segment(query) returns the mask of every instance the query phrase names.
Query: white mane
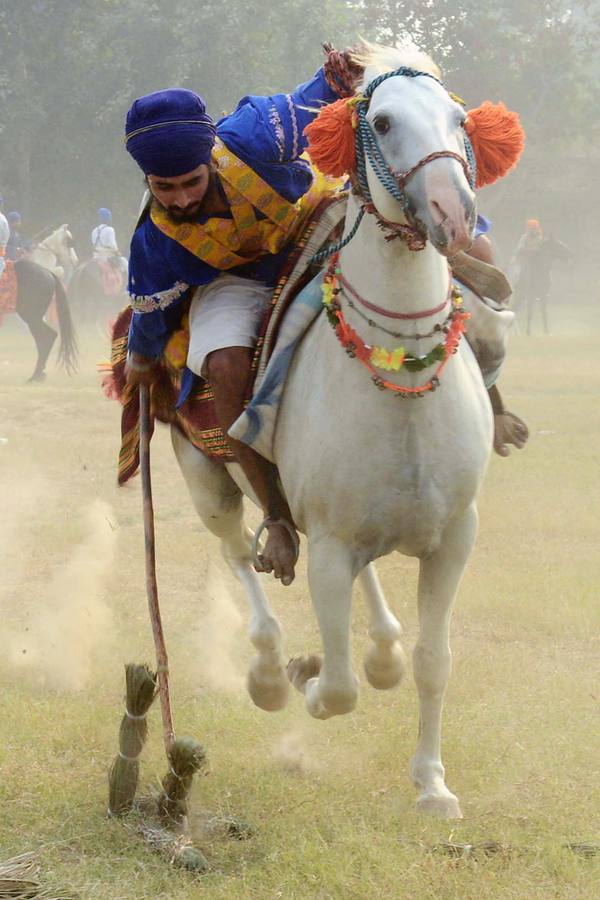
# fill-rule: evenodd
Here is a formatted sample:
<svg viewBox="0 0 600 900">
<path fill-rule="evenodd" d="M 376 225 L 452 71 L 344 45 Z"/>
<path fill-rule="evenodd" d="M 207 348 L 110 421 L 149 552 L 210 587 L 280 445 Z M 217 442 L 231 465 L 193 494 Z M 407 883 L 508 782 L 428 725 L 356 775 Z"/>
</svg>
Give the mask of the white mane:
<svg viewBox="0 0 600 900">
<path fill-rule="evenodd" d="M 375 77 L 403 66 L 414 68 L 432 74 L 437 78 L 441 78 L 441 70 L 437 65 L 427 54 L 411 44 L 405 44 L 397 46 L 388 46 L 371 43 L 363 40 L 361 51 L 355 54 L 355 60 L 365 68 L 365 75 L 361 88 L 363 89 Z"/>
</svg>

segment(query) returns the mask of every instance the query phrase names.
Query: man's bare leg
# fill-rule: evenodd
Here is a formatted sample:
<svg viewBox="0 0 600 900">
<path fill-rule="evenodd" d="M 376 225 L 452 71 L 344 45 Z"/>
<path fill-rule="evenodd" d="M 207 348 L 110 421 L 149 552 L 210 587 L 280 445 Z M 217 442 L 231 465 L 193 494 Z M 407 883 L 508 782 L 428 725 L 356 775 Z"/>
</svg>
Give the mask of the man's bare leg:
<svg viewBox="0 0 600 900">
<path fill-rule="evenodd" d="M 265 515 L 274 520 L 284 519 L 294 525 L 289 507 L 278 486 L 276 467 L 245 444 L 230 437 L 227 432 L 242 412 L 253 354 L 253 350 L 243 347 L 230 347 L 214 351 L 207 356 L 204 368 L 213 391 L 218 422 L 226 435 L 231 448 L 256 494 Z M 285 526 L 275 523 L 267 525 L 268 539 L 262 556 L 264 572 L 271 572 L 287 586 L 294 579 L 294 568 L 297 556 L 295 542 Z"/>
</svg>

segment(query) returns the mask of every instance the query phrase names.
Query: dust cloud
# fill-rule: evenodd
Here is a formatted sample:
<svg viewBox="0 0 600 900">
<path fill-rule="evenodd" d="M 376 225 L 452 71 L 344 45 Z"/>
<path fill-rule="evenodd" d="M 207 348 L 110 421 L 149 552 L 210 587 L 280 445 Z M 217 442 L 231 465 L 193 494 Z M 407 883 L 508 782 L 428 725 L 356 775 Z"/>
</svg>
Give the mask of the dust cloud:
<svg viewBox="0 0 600 900">
<path fill-rule="evenodd" d="M 106 598 L 107 581 L 115 558 L 117 532 L 112 520 L 112 507 L 97 498 L 71 525 L 77 535 L 65 560 L 56 553 L 42 561 L 36 558 L 36 550 L 39 546 L 39 512 L 50 504 L 59 509 L 58 489 L 39 476 L 30 476 L 7 495 L 0 531 L 0 564 L 5 575 L 0 596 L 2 627 L 0 635 L 1 666 L 10 671 L 12 677 L 28 677 L 41 688 L 69 692 L 83 690 L 90 684 L 95 656 L 109 641 L 112 628 L 112 614 Z"/>
<path fill-rule="evenodd" d="M 304 729 L 294 728 L 280 736 L 273 750 L 273 756 L 276 763 L 279 767 L 290 773 L 301 774 L 318 771 L 321 767 L 309 748 L 310 739 L 308 734 Z"/>
<path fill-rule="evenodd" d="M 235 693 L 244 691 L 246 661 L 242 657 L 247 643 L 245 639 L 243 617 L 232 596 L 216 563 L 209 561 L 204 590 L 206 601 L 195 630 L 194 638 L 197 655 L 195 663 L 198 675 L 202 682 L 212 689 Z"/>
</svg>

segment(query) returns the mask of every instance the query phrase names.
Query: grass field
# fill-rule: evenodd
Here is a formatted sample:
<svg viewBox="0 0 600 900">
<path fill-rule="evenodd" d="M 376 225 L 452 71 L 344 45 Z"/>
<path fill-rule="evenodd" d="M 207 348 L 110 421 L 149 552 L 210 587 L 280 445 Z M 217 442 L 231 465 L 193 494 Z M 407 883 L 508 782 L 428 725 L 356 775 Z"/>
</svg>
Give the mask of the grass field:
<svg viewBox="0 0 600 900">
<path fill-rule="evenodd" d="M 14 324 L 0 331 L 0 556 L 2 579 L 0 595 L 0 860 L 31 849 L 39 852 L 46 881 L 98 900 L 210 898 L 272 900 L 399 898 L 464 900 L 600 898 L 600 855 L 583 859 L 565 844 L 600 841 L 600 416 L 599 311 L 591 304 L 555 316 L 555 336 L 513 337 L 501 384 L 509 406 L 529 421 L 532 435 L 529 447 L 505 460 L 493 458 L 482 496 L 480 536 L 459 595 L 453 626 L 454 669 L 446 701 L 444 753 L 448 786 L 459 795 L 465 818 L 456 824 L 418 817 L 406 768 L 416 740 L 417 704 L 412 678 L 392 693 L 376 693 L 363 682 L 358 708 L 353 715 L 323 723 L 310 720 L 297 693 L 284 712 L 270 715 L 252 707 L 242 682 L 252 652 L 245 634 L 246 612 L 241 592 L 220 561 L 217 546 L 196 520 L 163 427 L 152 440 L 160 589 L 171 664 L 176 727 L 206 744 L 212 772 L 194 786 L 192 822 L 212 870 L 200 879 L 170 868 L 119 822 L 106 820 L 107 769 L 116 750 L 126 662 L 154 659 L 144 588 L 140 483 L 116 488 L 115 463 L 119 438 L 119 407 L 100 395 L 94 364 L 107 352 L 99 338 L 84 341 L 81 374 L 71 379 L 53 370 L 41 387 L 23 384 L 33 365 L 33 344 Z M 303 566 L 293 587 L 269 586 L 291 655 L 320 650 Z M 405 646 L 410 650 L 416 638 L 416 562 L 393 555 L 379 565 L 383 586 L 405 629 Z M 204 811 L 242 817 L 254 827 L 254 837 L 242 842 L 202 831 Z M 143 788 L 154 785 L 165 770 L 157 704 L 142 769 Z M 492 840 L 504 845 L 497 855 L 454 858 L 431 849 L 446 840 L 470 845 Z M 357 589 L 353 633 L 357 669 L 366 637 L 366 615 Z"/>
</svg>

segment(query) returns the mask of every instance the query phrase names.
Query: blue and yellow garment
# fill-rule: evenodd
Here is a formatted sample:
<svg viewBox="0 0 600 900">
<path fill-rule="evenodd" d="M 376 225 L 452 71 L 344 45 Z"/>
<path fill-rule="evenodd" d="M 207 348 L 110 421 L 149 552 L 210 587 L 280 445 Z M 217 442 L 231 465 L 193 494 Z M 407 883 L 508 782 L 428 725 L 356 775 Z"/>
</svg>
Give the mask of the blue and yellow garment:
<svg viewBox="0 0 600 900">
<path fill-rule="evenodd" d="M 320 69 L 314 77 L 290 94 L 267 97 L 249 96 L 242 99 L 234 113 L 217 122 L 217 138 L 212 157 L 217 170 L 217 183 L 230 208 L 225 215 L 200 218 L 197 223 L 175 224 L 156 204 L 138 226 L 131 241 L 129 290 L 134 311 L 129 336 L 129 349 L 154 359 L 160 355 L 171 331 L 178 327 L 181 315 L 181 302 L 197 286 L 208 284 L 225 271 L 273 286 L 299 227 L 307 218 L 323 190 L 322 182 L 316 183 L 308 161 L 300 158 L 307 146 L 303 131 L 322 105 L 338 99 Z"/>
</svg>

